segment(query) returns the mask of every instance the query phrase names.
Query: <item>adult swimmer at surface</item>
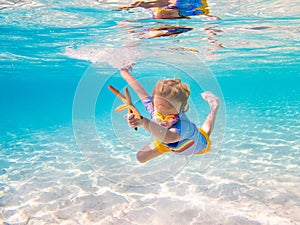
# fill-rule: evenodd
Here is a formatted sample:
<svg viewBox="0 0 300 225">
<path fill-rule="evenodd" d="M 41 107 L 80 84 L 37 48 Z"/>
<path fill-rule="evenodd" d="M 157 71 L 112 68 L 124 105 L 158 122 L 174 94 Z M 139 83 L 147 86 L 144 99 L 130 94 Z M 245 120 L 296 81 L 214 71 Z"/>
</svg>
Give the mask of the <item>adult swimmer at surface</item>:
<svg viewBox="0 0 300 225">
<path fill-rule="evenodd" d="M 131 4 L 127 6 L 123 6 L 118 9 L 122 9 L 121 10 L 139 7 L 150 9 L 152 12 L 153 18 L 158 19 L 170 19 L 189 18 L 190 16 L 201 15 L 205 15 L 212 18 L 216 19 L 216 17 L 213 17 L 209 16 L 209 12 L 208 5 L 206 1 L 207 0 L 155 0 L 153 1 L 138 1 Z"/>
</svg>

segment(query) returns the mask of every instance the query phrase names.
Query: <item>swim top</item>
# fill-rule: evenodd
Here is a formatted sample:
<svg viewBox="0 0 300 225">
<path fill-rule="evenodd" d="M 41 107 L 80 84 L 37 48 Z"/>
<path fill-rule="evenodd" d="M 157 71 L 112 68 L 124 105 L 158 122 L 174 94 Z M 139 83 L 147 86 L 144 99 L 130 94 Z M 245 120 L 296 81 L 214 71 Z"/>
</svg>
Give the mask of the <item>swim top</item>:
<svg viewBox="0 0 300 225">
<path fill-rule="evenodd" d="M 168 129 L 174 129 L 178 132 L 180 136 L 180 141 L 173 143 L 167 143 L 161 142 L 157 140 L 154 141 L 153 145 L 158 151 L 162 153 L 172 151 L 178 154 L 182 155 L 201 154 L 203 150 L 207 153 L 210 142 L 208 137 L 204 131 L 199 132 L 199 131 L 195 124 L 191 122 L 185 114 L 179 116 L 179 118 L 177 122 L 171 127 Z M 153 120 L 154 114 L 154 108 L 152 102 L 152 97 L 149 97 L 143 100 L 143 104 L 150 115 Z"/>
<path fill-rule="evenodd" d="M 190 16 L 203 14 L 205 15 L 209 14 L 209 11 L 207 7 L 208 5 L 206 1 L 207 0 L 177 0 L 175 6 L 175 8 L 177 8 L 180 16 Z"/>
</svg>

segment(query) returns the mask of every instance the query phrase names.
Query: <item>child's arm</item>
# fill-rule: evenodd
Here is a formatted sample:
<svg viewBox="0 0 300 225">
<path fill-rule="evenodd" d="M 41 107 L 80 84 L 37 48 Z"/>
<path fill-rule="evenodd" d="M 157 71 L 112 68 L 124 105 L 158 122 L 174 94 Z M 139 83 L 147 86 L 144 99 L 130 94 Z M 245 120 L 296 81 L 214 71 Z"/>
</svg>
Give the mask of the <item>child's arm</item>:
<svg viewBox="0 0 300 225">
<path fill-rule="evenodd" d="M 180 136 L 176 131 L 172 131 L 165 127 L 161 126 L 154 122 L 149 120 L 150 119 L 144 118 L 140 119 L 136 118 L 134 114 L 128 114 L 127 117 L 128 122 L 130 127 L 134 128 L 139 126 L 143 126 L 144 128 L 158 139 L 166 143 L 173 143 L 179 141 L 180 137 Z M 149 95 L 146 91 L 136 79 L 129 73 L 128 69 L 121 69 L 121 75 L 127 82 L 135 91 L 138 94 L 139 98 L 143 100 L 145 98 L 149 97 Z"/>
<path fill-rule="evenodd" d="M 121 69 L 121 75 L 125 80 L 134 90 L 138 95 L 141 100 L 142 100 L 150 96 L 138 81 L 131 75 L 127 69 Z"/>
<path fill-rule="evenodd" d="M 134 114 L 128 114 L 127 117 L 128 122 L 130 127 L 134 128 L 140 126 L 142 126 L 149 132 L 159 140 L 165 143 L 172 143 L 176 142 L 180 140 L 180 136 L 177 131 L 173 131 L 154 122 L 146 118 L 138 119 L 136 118 Z"/>
</svg>

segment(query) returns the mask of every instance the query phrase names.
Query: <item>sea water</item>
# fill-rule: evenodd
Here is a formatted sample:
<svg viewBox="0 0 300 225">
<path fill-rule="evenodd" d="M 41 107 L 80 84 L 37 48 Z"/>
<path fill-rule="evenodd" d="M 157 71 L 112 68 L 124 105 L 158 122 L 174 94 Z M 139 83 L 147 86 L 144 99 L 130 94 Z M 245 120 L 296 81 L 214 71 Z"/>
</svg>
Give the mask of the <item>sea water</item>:
<svg viewBox="0 0 300 225">
<path fill-rule="evenodd" d="M 0 5 L 1 40 L 0 109 L 0 221 L 5 224 L 228 224 L 300 224 L 300 151 L 299 26 L 299 5 L 297 1 L 257 1 L 251 2 L 229 1 L 208 1 L 212 18 L 200 17 L 178 20 L 152 20 L 149 10 L 137 9 L 126 11 L 115 11 L 122 3 L 115 1 L 55 1 L 2 1 Z M 219 96 L 221 105 L 212 138 L 213 144 L 211 152 L 202 156 L 183 157 L 173 154 L 166 154 L 145 164 L 139 164 L 135 158 L 136 152 L 153 138 L 141 128 L 137 131 L 130 129 L 123 117 L 126 112 L 117 113 L 113 110 L 122 103 L 107 88 L 108 83 L 121 90 L 127 85 L 120 77 L 117 66 L 134 61 L 133 74 L 150 94 L 157 79 L 179 77 L 191 86 L 190 110 L 187 115 L 200 127 L 209 111 L 207 104 L 199 97 L 202 91 L 211 90 Z M 193 29 L 178 35 L 155 38 L 153 27 L 182 26 Z M 143 115 L 148 116 L 131 88 L 132 100 Z"/>
</svg>

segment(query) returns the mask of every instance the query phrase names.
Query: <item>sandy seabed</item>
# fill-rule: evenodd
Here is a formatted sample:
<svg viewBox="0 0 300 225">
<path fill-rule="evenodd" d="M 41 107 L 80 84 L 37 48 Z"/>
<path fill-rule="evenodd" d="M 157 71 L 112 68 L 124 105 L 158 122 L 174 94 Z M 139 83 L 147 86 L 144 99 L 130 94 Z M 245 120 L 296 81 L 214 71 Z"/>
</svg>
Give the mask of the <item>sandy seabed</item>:
<svg viewBox="0 0 300 225">
<path fill-rule="evenodd" d="M 214 160 L 208 168 L 200 170 L 198 162 L 199 158 L 194 157 L 186 164 L 170 154 L 157 159 L 145 165 L 139 164 L 131 158 L 127 159 L 120 156 L 113 161 L 101 156 L 94 161 L 99 163 L 97 169 L 85 160 L 83 152 L 78 150 L 71 127 L 61 127 L 50 130 L 32 132 L 26 129 L 21 132 L 6 132 L 1 143 L 0 198 L 1 213 L 0 220 L 3 224 L 115 224 L 151 224 L 155 225 L 168 224 L 176 225 L 189 224 L 230 224 L 272 224 L 276 225 L 295 224 L 300 224 L 299 153 L 300 146 L 298 138 L 279 135 L 279 131 L 274 133 L 267 129 L 255 128 L 266 135 L 257 135 L 256 131 L 243 127 L 244 132 L 239 132 L 235 129 L 228 126 L 225 136 L 223 146 Z M 172 171 L 180 163 L 180 170 L 166 178 L 166 171 Z M 288 126 L 290 130 L 295 130 L 294 135 L 299 135 L 298 124 Z M 114 145 L 114 139 L 106 147 L 121 151 L 120 147 Z M 167 160 L 175 162 L 171 164 L 165 164 Z M 125 162 L 132 159 L 130 164 Z"/>
</svg>

